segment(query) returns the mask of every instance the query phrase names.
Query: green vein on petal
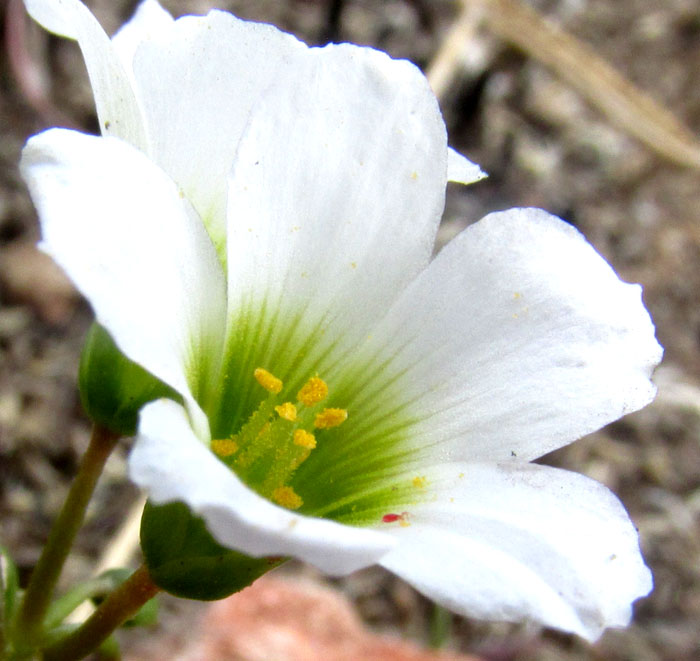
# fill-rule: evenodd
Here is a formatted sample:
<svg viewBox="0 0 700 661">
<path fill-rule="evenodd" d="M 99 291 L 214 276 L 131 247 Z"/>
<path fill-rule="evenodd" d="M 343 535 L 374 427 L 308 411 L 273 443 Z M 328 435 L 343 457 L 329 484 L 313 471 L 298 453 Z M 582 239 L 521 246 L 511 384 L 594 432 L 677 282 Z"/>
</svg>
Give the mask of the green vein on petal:
<svg viewBox="0 0 700 661">
<path fill-rule="evenodd" d="M 269 394 L 254 380 L 253 373 L 260 366 L 284 382 L 276 403 L 296 402 L 296 394 L 308 379 L 317 374 L 328 383 L 329 394 L 322 407 L 348 410 L 348 419 L 336 429 L 306 429 L 314 434 L 317 444 L 282 486 L 290 486 L 303 502 L 300 513 L 328 517 L 355 525 L 375 523 L 385 513 L 416 499 L 416 490 L 405 478 L 406 470 L 416 467 L 411 434 L 421 415 L 416 406 L 417 396 L 404 390 L 404 377 L 409 367 L 398 362 L 399 349 L 392 347 L 392 355 L 378 355 L 378 350 L 344 345 L 341 336 L 327 337 L 328 319 L 320 314 L 310 321 L 308 310 L 302 305 L 291 314 L 285 314 L 279 300 L 267 296 L 254 304 L 254 296 L 242 295 L 238 309 L 229 316 L 230 331 L 226 342 L 219 399 L 208 411 L 213 439 L 234 438 Z M 255 475 L 256 484 L 249 485 L 259 491 L 262 481 L 262 471 L 239 468 L 231 461 L 232 470 L 243 471 L 242 477 Z"/>
</svg>

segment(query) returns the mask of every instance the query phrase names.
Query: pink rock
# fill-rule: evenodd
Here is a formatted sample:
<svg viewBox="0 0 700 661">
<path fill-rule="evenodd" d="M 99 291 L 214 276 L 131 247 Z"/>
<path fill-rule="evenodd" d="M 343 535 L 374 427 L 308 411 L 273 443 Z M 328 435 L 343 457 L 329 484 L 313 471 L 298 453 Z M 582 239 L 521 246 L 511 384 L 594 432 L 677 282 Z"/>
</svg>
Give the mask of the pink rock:
<svg viewBox="0 0 700 661">
<path fill-rule="evenodd" d="M 266 576 L 238 594 L 209 606 L 201 619 L 187 635 L 188 643 L 183 647 L 166 651 L 161 647 L 158 658 L 168 658 L 174 661 L 455 661 L 479 661 L 476 657 L 447 652 L 425 651 L 413 644 L 371 633 L 366 630 L 348 600 L 335 590 L 307 581 L 294 581 Z M 146 658 L 141 652 L 138 657 L 142 661 Z"/>
</svg>

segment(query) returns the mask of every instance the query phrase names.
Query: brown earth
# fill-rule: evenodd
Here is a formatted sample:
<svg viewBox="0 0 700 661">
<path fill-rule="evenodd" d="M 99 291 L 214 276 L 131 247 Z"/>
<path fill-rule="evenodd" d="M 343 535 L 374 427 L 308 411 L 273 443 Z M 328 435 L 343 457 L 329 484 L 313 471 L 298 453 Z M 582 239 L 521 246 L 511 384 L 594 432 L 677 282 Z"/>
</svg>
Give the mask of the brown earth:
<svg viewBox="0 0 700 661">
<path fill-rule="evenodd" d="M 461 74 L 442 100 L 452 143 L 491 173 L 487 181 L 469 188 L 451 188 L 442 233 L 444 239 L 491 210 L 517 205 L 540 205 L 578 226 L 625 280 L 640 282 L 667 355 L 657 377 L 661 392 L 653 405 L 547 458 L 553 463 L 585 473 L 609 485 L 623 499 L 640 531 L 643 549 L 655 577 L 655 592 L 638 604 L 634 624 L 624 631 L 610 631 L 593 647 L 571 636 L 510 625 L 481 623 L 454 617 L 449 647 L 494 660 L 604 659 L 677 660 L 700 658 L 700 268 L 700 173 L 665 161 L 629 137 L 542 66 L 486 33 L 475 43 L 483 61 Z M 15 0 L 0 5 L 4 39 L 0 71 L 0 481 L 1 540 L 12 550 L 25 577 L 36 559 L 51 520 L 64 497 L 89 431 L 76 394 L 76 369 L 82 338 L 90 319 L 89 309 L 49 262 L 31 247 L 38 237 L 37 220 L 15 166 L 26 137 L 56 123 L 96 130 L 91 93 L 78 49 L 73 44 L 53 38 L 13 14 Z M 622 73 L 668 107 L 697 134 L 700 128 L 700 5 L 694 0 L 541 0 L 531 4 L 590 45 Z M 312 43 L 343 40 L 373 45 L 426 66 L 458 11 L 451 0 L 221 1 L 216 4 L 246 18 L 270 21 Z M 431 627 L 432 605 L 398 580 L 375 567 L 337 582 L 371 628 L 425 644 Z M 124 448 L 110 462 L 86 526 L 65 572 L 68 578 L 85 575 L 137 494 L 124 480 Z M 136 4 L 128 0 L 95 0 L 89 3 L 109 32 L 115 30 Z M 173 0 L 162 3 L 175 13 L 206 11 L 214 2 Z M 290 570 L 323 580 L 306 568 Z"/>
</svg>

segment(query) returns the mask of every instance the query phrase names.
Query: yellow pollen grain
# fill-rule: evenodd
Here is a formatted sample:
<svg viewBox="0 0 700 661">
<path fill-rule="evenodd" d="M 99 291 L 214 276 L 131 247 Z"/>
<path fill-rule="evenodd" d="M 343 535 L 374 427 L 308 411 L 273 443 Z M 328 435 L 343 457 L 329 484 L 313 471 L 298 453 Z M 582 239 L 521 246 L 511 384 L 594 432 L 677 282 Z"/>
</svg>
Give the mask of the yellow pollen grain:
<svg viewBox="0 0 700 661">
<path fill-rule="evenodd" d="M 236 453 L 239 447 L 235 441 L 231 439 L 217 439 L 211 441 L 211 450 L 218 456 L 222 458 L 228 457 Z"/>
<path fill-rule="evenodd" d="M 291 422 L 295 421 L 297 417 L 297 408 L 293 403 L 289 402 L 284 402 L 282 405 L 275 406 L 275 410 L 280 417 Z"/>
<path fill-rule="evenodd" d="M 328 395 L 328 387 L 325 381 L 317 376 L 315 376 L 310 378 L 297 394 L 297 400 L 307 406 L 311 406 L 324 400 Z"/>
<path fill-rule="evenodd" d="M 268 371 L 260 367 L 255 369 L 254 376 L 260 385 L 269 392 L 276 394 L 282 390 L 283 382 Z"/>
<path fill-rule="evenodd" d="M 417 476 L 413 478 L 412 483 L 415 488 L 420 489 L 425 489 L 425 488 L 427 484 L 427 479 L 423 476 Z"/>
<path fill-rule="evenodd" d="M 402 519 L 399 520 L 399 523 L 400 527 L 410 527 L 410 522 L 402 518 Z"/>
<path fill-rule="evenodd" d="M 348 416 L 348 410 L 336 408 L 326 408 L 315 416 L 314 427 L 318 429 L 326 429 L 338 426 L 346 420 Z"/>
<path fill-rule="evenodd" d="M 312 449 L 316 448 L 316 440 L 313 434 L 306 431 L 302 429 L 298 429 L 294 431 L 293 437 L 293 441 L 295 445 L 305 448 Z"/>
<path fill-rule="evenodd" d="M 272 494 L 272 500 L 281 506 L 292 510 L 297 509 L 304 503 L 300 496 L 289 486 L 282 486 L 275 489 Z"/>
</svg>

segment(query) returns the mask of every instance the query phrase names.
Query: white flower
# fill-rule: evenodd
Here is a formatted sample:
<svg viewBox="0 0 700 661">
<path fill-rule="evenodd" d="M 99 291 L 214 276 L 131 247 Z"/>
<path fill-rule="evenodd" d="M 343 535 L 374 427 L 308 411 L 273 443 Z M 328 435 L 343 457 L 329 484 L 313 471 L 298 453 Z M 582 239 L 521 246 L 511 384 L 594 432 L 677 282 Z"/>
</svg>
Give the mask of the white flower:
<svg viewBox="0 0 700 661">
<path fill-rule="evenodd" d="M 576 230 L 539 209 L 515 209 L 491 215 L 468 228 L 430 261 L 448 177 L 465 183 L 480 177 L 479 169 L 447 148 L 444 124 L 425 79 L 414 66 L 367 48 L 346 45 L 310 48 L 269 26 L 245 22 L 223 12 L 173 21 L 154 0 L 147 0 L 111 42 L 78 0 L 25 0 L 31 13 L 50 30 L 78 39 L 85 56 L 105 138 L 54 129 L 30 139 L 21 164 L 42 221 L 43 245 L 76 283 L 125 354 L 181 393 L 186 407 L 164 399 L 146 406 L 130 461 L 130 475 L 157 503 L 184 501 L 220 543 L 253 556 L 293 555 L 337 575 L 378 562 L 454 611 L 481 618 L 532 619 L 594 640 L 605 627 L 627 624 L 633 600 L 650 592 L 651 577 L 641 558 L 635 530 L 622 506 L 607 489 L 586 477 L 528 462 L 647 404 L 655 393 L 648 376 L 662 354 L 637 286 L 624 284 Z M 324 381 L 317 398 L 295 394 L 316 374 Z M 333 429 L 313 421 L 325 406 L 340 415 Z"/>
</svg>

